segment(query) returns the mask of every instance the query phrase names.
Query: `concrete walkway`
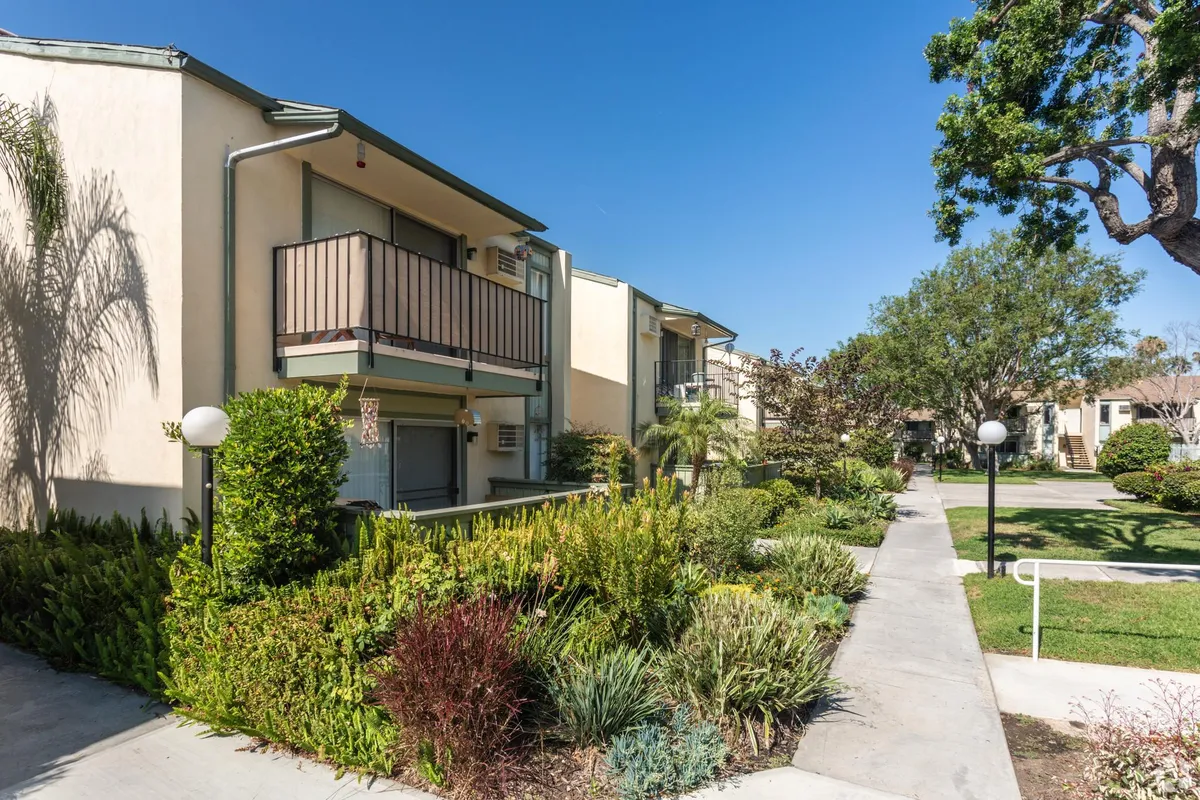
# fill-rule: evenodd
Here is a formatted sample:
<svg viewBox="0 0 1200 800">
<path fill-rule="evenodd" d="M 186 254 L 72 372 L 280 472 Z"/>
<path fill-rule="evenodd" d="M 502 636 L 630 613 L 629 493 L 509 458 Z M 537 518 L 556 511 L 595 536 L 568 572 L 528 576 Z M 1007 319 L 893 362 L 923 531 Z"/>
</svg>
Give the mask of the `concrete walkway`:
<svg viewBox="0 0 1200 800">
<path fill-rule="evenodd" d="M 386 781 L 360 782 L 352 775 L 337 780 L 333 771 L 324 765 L 284 754 L 246 751 L 253 743 L 245 737 L 207 735 L 203 726 L 179 727 L 179 719 L 168 716 L 170 709 L 89 675 L 56 672 L 39 659 L 0 645 L 0 799 L 35 797 L 44 800 L 157 800 L 163 797 L 234 800 L 257 798 L 297 798 L 301 800 L 331 800 L 380 795 L 398 800 L 434 800 L 435 796 Z"/>
<path fill-rule="evenodd" d="M 1157 697 L 1152 681 L 1169 681 L 1200 690 L 1200 674 L 1059 661 L 1042 658 L 1035 663 L 1030 657 L 994 654 L 985 655 L 1001 712 L 1024 714 L 1052 721 L 1080 721 L 1074 703 L 1085 699 L 1091 707 L 1107 693 L 1114 693 L 1123 705 L 1149 711 Z"/>
<path fill-rule="evenodd" d="M 1099 511 L 1112 511 L 1112 507 L 1102 501 L 1109 499 L 1132 499 L 1131 496 L 1117 492 L 1109 482 L 1075 481 L 1039 481 L 1032 485 L 998 483 L 996 489 L 997 507 L 1080 509 Z M 943 482 L 934 484 L 945 508 L 968 506 L 987 506 L 987 483 L 974 484 Z"/>
<path fill-rule="evenodd" d="M 1080 581 L 1143 583 L 1176 582 L 1200 582 L 1200 566 L 1171 569 L 1151 569 L 1132 567 L 1110 567 L 1083 565 L 1042 564 L 1040 576 L 1044 579 L 1059 579 L 1063 578 Z M 987 571 L 987 562 L 958 559 L 955 566 L 957 574 L 963 575 Z M 998 574 L 1009 576 L 1012 571 L 1012 562 L 997 562 Z M 1033 572 L 1027 564 L 1022 569 L 1022 578 L 1030 578 Z"/>
<path fill-rule="evenodd" d="M 831 671 L 847 685 L 846 696 L 819 714 L 803 737 L 793 763 L 801 769 L 868 788 L 923 800 L 1017 800 L 1020 796 L 993 692 L 959 577 L 945 515 L 931 478 L 927 474 L 914 477 L 908 492 L 898 497 L 902 517 L 892 524 L 874 562 L 867 598 L 858 604 L 850 633 L 839 649 Z"/>
</svg>

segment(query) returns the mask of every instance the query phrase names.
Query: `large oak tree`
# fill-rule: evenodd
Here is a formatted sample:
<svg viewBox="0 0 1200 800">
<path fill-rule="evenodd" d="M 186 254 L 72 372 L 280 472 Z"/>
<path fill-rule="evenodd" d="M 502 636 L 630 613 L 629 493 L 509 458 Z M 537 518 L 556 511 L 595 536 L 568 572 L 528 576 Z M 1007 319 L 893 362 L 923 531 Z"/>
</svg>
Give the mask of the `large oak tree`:
<svg viewBox="0 0 1200 800">
<path fill-rule="evenodd" d="M 883 298 L 872 308 L 873 356 L 880 384 L 898 387 L 900 398 L 908 408 L 933 410 L 942 428 L 951 432 L 975 455 L 975 429 L 983 420 L 1002 418 L 1020 398 L 1049 399 L 1080 391 L 1090 396 L 1127 376 L 1120 355 L 1127 346 L 1128 333 L 1119 326 L 1117 308 L 1138 290 L 1143 273 L 1123 271 L 1116 256 L 1097 256 L 1085 247 L 1038 253 L 1007 232 L 995 232 L 985 244 L 954 249 L 944 264 L 917 277 L 907 294 Z"/>
<path fill-rule="evenodd" d="M 936 126 L 943 137 L 932 158 L 940 196 L 932 211 L 940 237 L 957 245 L 964 223 L 975 216 L 978 204 L 996 207 L 1004 215 L 1020 213 L 1019 234 L 1036 246 L 1069 249 L 1085 226 L 1086 210 L 1077 205 L 1082 197 L 1088 201 L 1110 237 L 1125 245 L 1149 235 L 1174 259 L 1200 273 L 1200 220 L 1197 215 L 1196 149 L 1200 138 L 1200 113 L 1195 106 L 1200 60 L 1200 4 L 1195 0 L 976 0 L 974 16 L 952 20 L 949 32 L 936 34 L 924 50 L 934 82 L 956 81 L 966 90 L 949 98 Z M 1114 189 L 1121 181 L 1145 195 L 1150 211 L 1133 216 L 1121 207 Z"/>
</svg>

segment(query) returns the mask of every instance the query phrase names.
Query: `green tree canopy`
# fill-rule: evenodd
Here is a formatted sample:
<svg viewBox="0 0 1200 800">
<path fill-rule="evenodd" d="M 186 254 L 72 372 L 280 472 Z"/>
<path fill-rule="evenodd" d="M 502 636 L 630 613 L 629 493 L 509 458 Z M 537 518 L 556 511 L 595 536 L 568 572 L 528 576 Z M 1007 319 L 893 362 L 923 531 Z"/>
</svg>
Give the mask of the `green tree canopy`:
<svg viewBox="0 0 1200 800">
<path fill-rule="evenodd" d="M 1080 391 L 1091 395 L 1125 375 L 1117 354 L 1127 346 L 1127 333 L 1119 326 L 1117 307 L 1137 292 L 1143 273 L 1123 271 L 1117 256 L 1098 256 L 1085 247 L 1037 254 L 1009 233 L 994 232 L 986 244 L 954 249 L 944 265 L 919 275 L 905 295 L 882 298 L 872 309 L 875 366 L 907 407 L 933 410 L 943 428 L 953 432 L 974 452 L 975 428 L 981 421 L 1003 417 L 1018 398 L 1043 399 Z"/>
<path fill-rule="evenodd" d="M 1076 206 L 1081 196 L 1087 199 L 1111 237 L 1124 245 L 1150 235 L 1176 260 L 1200 273 L 1200 222 L 1197 213 L 1196 147 L 1200 139 L 1200 112 L 1194 107 L 1200 66 L 1200 12 L 1196 0 L 977 0 L 974 16 L 952 20 L 949 32 L 936 34 L 924 50 L 934 82 L 958 82 L 966 91 L 950 96 L 936 126 L 943 137 L 932 158 L 940 197 L 932 210 L 939 236 L 957 245 L 965 222 L 975 217 L 978 204 L 996 207 L 1004 215 L 1020 213 L 1019 234 L 1032 244 L 1070 249 L 1085 226 L 1086 210 Z M 1135 221 L 1119 204 L 1115 186 L 1120 181 L 1145 195 L 1150 211 Z"/>
</svg>

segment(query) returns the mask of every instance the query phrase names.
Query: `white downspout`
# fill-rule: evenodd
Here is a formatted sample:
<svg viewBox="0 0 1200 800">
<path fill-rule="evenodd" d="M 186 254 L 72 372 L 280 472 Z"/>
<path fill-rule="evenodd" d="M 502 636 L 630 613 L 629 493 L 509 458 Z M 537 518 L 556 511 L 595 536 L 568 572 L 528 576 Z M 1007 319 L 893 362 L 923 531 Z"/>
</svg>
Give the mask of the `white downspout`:
<svg viewBox="0 0 1200 800">
<path fill-rule="evenodd" d="M 341 122 L 336 122 L 327 128 L 227 152 L 225 160 L 224 223 L 224 269 L 223 273 L 224 291 L 224 398 L 228 400 L 233 397 L 235 390 L 236 354 L 235 299 L 235 280 L 236 218 L 235 199 L 236 195 L 235 172 L 237 164 L 243 160 L 337 137 L 343 132 Z"/>
</svg>

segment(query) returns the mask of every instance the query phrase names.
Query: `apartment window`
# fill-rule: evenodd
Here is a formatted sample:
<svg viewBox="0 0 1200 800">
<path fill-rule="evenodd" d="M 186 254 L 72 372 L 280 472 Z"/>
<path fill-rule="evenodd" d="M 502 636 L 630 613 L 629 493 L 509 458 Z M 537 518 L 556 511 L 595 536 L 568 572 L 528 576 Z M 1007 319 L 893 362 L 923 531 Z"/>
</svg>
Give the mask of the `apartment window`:
<svg viewBox="0 0 1200 800">
<path fill-rule="evenodd" d="M 319 239 L 360 230 L 385 239 L 391 237 L 391 211 L 388 207 L 360 194 L 321 178 L 314 176 L 311 183 L 311 202 L 312 238 Z"/>
<path fill-rule="evenodd" d="M 394 211 L 393 218 L 393 242 L 403 248 L 452 266 L 458 266 L 458 253 L 459 243 L 457 238 L 402 214 Z"/>
<path fill-rule="evenodd" d="M 1106 425 L 1111 423 L 1111 405 L 1108 403 L 1101 403 L 1099 409 L 1099 422 Z"/>
<path fill-rule="evenodd" d="M 546 461 L 549 449 L 549 425 L 544 423 L 537 423 L 528 425 L 529 439 L 527 451 L 529 478 L 535 480 L 544 480 L 546 473 Z"/>
<path fill-rule="evenodd" d="M 1044 425 L 1051 425 L 1053 420 L 1053 406 L 1048 404 L 1043 406 L 1043 419 L 1042 421 Z"/>
<path fill-rule="evenodd" d="M 392 508 L 391 475 L 391 422 L 379 420 L 380 436 L 380 445 L 369 448 L 361 446 L 362 418 L 352 418 L 353 426 L 346 431 L 345 435 L 350 448 L 350 456 L 345 463 L 346 482 L 339 489 L 339 497 L 352 500 L 368 500 L 384 508 Z"/>
</svg>

